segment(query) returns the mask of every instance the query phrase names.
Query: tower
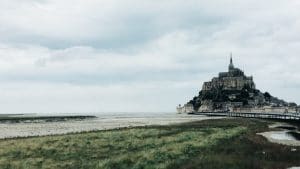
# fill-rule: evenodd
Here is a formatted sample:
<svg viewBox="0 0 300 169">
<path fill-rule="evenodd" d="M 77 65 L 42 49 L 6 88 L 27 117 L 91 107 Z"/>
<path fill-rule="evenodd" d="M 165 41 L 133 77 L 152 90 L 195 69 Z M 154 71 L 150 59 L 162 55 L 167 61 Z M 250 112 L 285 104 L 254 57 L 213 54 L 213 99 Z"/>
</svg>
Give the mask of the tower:
<svg viewBox="0 0 300 169">
<path fill-rule="evenodd" d="M 232 52 L 230 55 L 230 62 L 229 67 L 229 71 L 234 69 L 234 67 L 232 57 Z"/>
</svg>

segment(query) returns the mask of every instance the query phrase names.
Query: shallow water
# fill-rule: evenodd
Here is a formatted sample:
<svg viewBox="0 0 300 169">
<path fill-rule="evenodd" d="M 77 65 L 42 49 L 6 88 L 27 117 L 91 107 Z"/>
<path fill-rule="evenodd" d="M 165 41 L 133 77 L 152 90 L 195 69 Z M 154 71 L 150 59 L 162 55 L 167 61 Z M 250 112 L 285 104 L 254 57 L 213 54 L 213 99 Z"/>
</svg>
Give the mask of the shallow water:
<svg viewBox="0 0 300 169">
<path fill-rule="evenodd" d="M 284 140 L 293 141 L 294 139 L 294 141 L 298 140 L 287 132 L 289 131 L 278 131 L 274 132 L 270 134 L 270 138 L 278 140 Z"/>
<path fill-rule="evenodd" d="M 298 134 L 297 131 L 297 127 L 289 125 L 280 125 L 273 128 L 275 128 L 281 129 L 281 131 L 275 131 L 270 134 L 270 138 L 278 140 L 296 141 L 300 140 L 297 138 Z"/>
<path fill-rule="evenodd" d="M 300 141 L 300 132 L 298 131 L 289 131 L 287 134 L 293 137 L 295 140 Z"/>
<path fill-rule="evenodd" d="M 258 134 L 263 136 L 269 140 L 271 142 L 287 145 L 296 146 L 300 146 L 300 142 L 299 137 L 300 137 L 300 133 L 295 126 L 280 124 L 275 124 L 274 126 L 270 126 L 270 128 L 275 128 L 282 129 L 279 131 L 273 131 L 261 133 L 258 133 Z"/>
</svg>

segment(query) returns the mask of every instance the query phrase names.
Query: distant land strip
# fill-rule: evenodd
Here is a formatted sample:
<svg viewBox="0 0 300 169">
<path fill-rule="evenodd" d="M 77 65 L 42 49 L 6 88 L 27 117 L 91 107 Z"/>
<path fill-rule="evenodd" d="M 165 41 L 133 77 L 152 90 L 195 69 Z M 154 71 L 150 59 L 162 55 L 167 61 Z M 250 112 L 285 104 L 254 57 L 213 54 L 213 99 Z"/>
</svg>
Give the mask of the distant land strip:
<svg viewBox="0 0 300 169">
<path fill-rule="evenodd" d="M 26 117 L 20 116 L 0 116 L 0 122 L 7 122 L 16 123 L 30 121 L 37 121 L 42 120 L 48 122 L 58 121 L 75 120 L 81 120 L 91 118 L 96 118 L 96 116 L 88 115 L 72 115 L 68 116 L 64 115 L 65 116 L 30 116 Z"/>
</svg>

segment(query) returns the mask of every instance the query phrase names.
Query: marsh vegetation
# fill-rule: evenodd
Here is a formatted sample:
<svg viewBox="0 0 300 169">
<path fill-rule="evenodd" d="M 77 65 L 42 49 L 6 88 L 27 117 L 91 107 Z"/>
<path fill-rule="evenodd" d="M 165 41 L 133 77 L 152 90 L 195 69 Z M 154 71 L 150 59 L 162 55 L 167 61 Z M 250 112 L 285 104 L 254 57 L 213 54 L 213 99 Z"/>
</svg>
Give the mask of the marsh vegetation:
<svg viewBox="0 0 300 169">
<path fill-rule="evenodd" d="M 71 168 L 84 168 L 131 169 L 138 169 L 147 168 L 151 169 L 178 168 L 203 168 L 207 169 L 228 168 L 285 168 L 300 165 L 300 155 L 299 151 L 291 151 L 291 147 L 270 143 L 261 136 L 256 135 L 256 133 L 266 130 L 269 122 L 252 119 L 220 119 L 216 120 L 208 120 L 177 125 L 140 127 L 81 133 L 56 136 L 35 137 L 29 138 L 8 139 L 0 141 L 0 168 L 62 168 L 66 169 Z"/>
</svg>

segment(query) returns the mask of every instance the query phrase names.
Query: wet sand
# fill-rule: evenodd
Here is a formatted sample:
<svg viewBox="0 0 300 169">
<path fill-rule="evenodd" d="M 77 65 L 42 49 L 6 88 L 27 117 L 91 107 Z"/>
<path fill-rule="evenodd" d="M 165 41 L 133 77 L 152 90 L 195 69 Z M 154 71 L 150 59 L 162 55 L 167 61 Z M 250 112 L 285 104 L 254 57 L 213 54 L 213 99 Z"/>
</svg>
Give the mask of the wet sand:
<svg viewBox="0 0 300 169">
<path fill-rule="evenodd" d="M 209 117 L 196 115 L 194 116 L 190 115 L 170 114 L 166 115 L 160 114 L 162 115 L 144 116 L 146 117 L 140 116 L 121 115 L 113 116 L 107 116 L 103 117 L 99 116 L 96 118 L 80 120 L 71 120 L 63 121 L 47 122 L 43 121 L 37 122 L 35 121 L 31 122 L 7 123 L 0 123 L 0 139 L 20 137 L 37 136 L 53 135 L 71 133 L 87 131 L 102 130 L 129 127 L 139 126 L 154 125 L 166 125 L 178 123 L 182 123 L 202 120 L 209 119 L 215 119 L 221 117 Z"/>
</svg>

